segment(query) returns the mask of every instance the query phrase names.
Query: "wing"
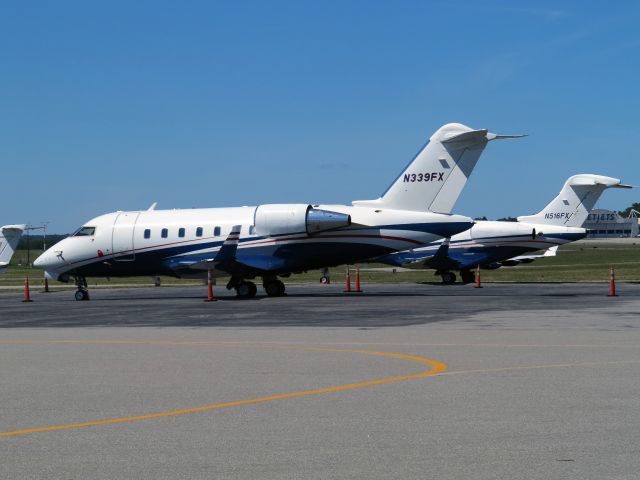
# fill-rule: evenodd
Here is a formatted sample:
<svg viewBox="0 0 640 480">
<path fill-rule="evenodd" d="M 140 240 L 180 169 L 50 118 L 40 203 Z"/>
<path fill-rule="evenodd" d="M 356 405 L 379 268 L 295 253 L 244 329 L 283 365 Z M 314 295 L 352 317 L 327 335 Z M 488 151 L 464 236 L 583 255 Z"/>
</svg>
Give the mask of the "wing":
<svg viewBox="0 0 640 480">
<path fill-rule="evenodd" d="M 433 248 L 422 250 L 411 250 L 398 252 L 379 257 L 373 260 L 391 265 L 417 269 L 423 268 L 448 269 L 458 269 L 458 263 L 450 254 L 449 245 L 450 247 L 450 239 L 446 238 L 434 252 Z"/>
<path fill-rule="evenodd" d="M 517 265 L 521 263 L 530 263 L 537 259 L 556 256 L 557 252 L 558 246 L 553 246 L 555 247 L 551 247 L 544 252 L 544 254 L 534 255 L 523 255 L 512 258 L 501 262 L 504 266 L 513 266 Z"/>
<path fill-rule="evenodd" d="M 167 259 L 164 264 L 179 276 L 206 271 L 210 269 L 218 271 L 224 274 L 248 276 L 258 275 L 272 271 L 280 270 L 286 268 L 286 260 L 271 256 L 254 255 L 239 253 L 238 248 L 240 239 L 241 225 L 235 225 L 218 251 L 205 255 L 191 255 Z"/>
</svg>

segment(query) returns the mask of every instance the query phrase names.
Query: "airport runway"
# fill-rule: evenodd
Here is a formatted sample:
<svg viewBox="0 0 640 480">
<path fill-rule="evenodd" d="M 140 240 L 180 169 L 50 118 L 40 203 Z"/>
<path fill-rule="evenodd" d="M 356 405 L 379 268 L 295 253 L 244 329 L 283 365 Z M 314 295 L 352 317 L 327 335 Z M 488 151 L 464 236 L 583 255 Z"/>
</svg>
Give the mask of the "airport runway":
<svg viewBox="0 0 640 480">
<path fill-rule="evenodd" d="M 328 478 L 637 479 L 640 464 L 640 284 L 618 284 L 619 298 L 608 298 L 605 284 L 488 284 L 482 289 L 428 285 L 366 285 L 364 294 L 345 297 L 339 284 L 290 286 L 288 297 L 238 301 L 217 286 L 221 301 L 205 304 L 203 287 L 93 290 L 91 302 L 75 302 L 71 291 L 35 295 L 33 304 L 22 304 L 17 293 L 0 294 L 0 478 L 95 479 L 130 478 L 324 479 Z"/>
</svg>

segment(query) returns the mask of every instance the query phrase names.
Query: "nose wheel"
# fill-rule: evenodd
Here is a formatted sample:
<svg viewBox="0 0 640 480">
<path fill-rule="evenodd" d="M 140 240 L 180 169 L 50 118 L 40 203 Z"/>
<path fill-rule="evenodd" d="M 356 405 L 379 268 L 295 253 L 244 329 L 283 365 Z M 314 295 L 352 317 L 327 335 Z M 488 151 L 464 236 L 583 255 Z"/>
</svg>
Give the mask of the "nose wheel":
<svg viewBox="0 0 640 480">
<path fill-rule="evenodd" d="M 89 294 L 87 290 L 77 290 L 75 293 L 75 299 L 78 301 L 84 301 L 89 300 Z"/>
<path fill-rule="evenodd" d="M 86 278 L 84 277 L 75 277 L 75 282 L 77 287 L 77 291 L 75 293 L 75 297 L 76 301 L 87 301 L 90 299 L 89 294 Z"/>
</svg>

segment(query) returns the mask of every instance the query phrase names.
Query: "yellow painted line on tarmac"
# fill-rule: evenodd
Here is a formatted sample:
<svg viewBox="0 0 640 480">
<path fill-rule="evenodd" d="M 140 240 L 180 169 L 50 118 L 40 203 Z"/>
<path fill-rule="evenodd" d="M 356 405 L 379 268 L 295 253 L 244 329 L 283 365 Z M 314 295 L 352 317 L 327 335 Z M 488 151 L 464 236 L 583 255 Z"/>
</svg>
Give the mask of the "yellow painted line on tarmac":
<svg viewBox="0 0 640 480">
<path fill-rule="evenodd" d="M 525 370 L 547 369 L 554 368 L 585 367 L 620 365 L 631 364 L 640 364 L 640 360 L 622 360 L 618 361 L 586 362 L 531 365 L 478 369 L 460 370 L 444 372 L 442 375 L 459 375 L 481 373 L 493 373 L 510 371 Z"/>
<path fill-rule="evenodd" d="M 1 343 L 22 344 L 95 344 L 152 345 L 189 346 L 214 346 L 296 350 L 339 353 L 353 353 L 392 358 L 416 362 L 429 366 L 427 370 L 418 373 L 331 387 L 259 397 L 252 399 L 229 402 L 163 412 L 101 420 L 24 429 L 4 432 L 0 432 L 0 437 L 6 437 L 24 435 L 34 433 L 131 422 L 182 415 L 225 408 L 256 404 L 292 398 L 331 393 L 369 387 L 441 374 L 447 370 L 447 365 L 440 361 L 412 355 L 395 353 L 363 350 L 277 345 L 246 344 L 235 342 L 197 342 L 133 341 L 10 341 Z"/>
</svg>

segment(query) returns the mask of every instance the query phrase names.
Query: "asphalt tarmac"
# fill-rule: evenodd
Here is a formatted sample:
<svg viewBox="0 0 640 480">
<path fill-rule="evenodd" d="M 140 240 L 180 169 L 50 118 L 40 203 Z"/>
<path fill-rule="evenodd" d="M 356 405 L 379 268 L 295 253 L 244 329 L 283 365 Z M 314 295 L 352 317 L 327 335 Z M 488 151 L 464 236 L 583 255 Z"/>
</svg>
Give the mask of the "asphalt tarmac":
<svg viewBox="0 0 640 480">
<path fill-rule="evenodd" d="M 16 293 L 0 294 L 0 478 L 49 479 L 175 478 L 274 479 L 380 478 L 637 479 L 640 466 L 640 284 L 618 284 L 619 297 L 609 298 L 606 284 L 487 284 L 480 290 L 472 286 L 402 285 L 364 285 L 364 294 L 342 294 L 342 284 L 289 286 L 287 297 L 238 300 L 218 286 L 219 301 L 207 304 L 205 287 L 93 290 L 90 302 L 75 302 L 72 291 L 33 294 L 34 303 L 24 304 Z"/>
</svg>

